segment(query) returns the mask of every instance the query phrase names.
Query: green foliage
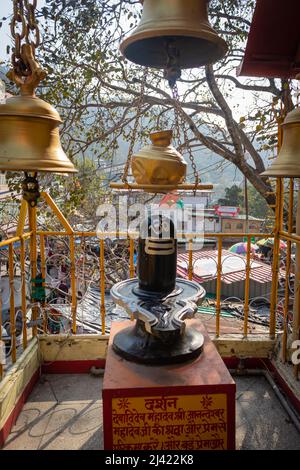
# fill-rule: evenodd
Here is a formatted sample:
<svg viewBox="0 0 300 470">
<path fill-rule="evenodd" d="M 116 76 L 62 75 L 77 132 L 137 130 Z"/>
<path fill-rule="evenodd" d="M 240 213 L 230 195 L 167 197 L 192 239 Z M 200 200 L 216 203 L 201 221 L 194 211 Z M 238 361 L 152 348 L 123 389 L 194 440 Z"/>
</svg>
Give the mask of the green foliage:
<svg viewBox="0 0 300 470">
<path fill-rule="evenodd" d="M 248 188 L 248 201 L 249 213 L 250 215 L 258 218 L 265 219 L 269 218 L 270 216 L 274 216 L 273 212 L 269 207 L 266 201 L 265 200 L 258 192 L 253 186 L 249 185 Z"/>
<path fill-rule="evenodd" d="M 225 188 L 225 197 L 218 200 L 219 205 L 229 206 L 240 207 L 242 206 L 244 202 L 244 198 L 242 189 L 238 186 L 237 185 L 233 185 L 233 186 Z"/>
</svg>

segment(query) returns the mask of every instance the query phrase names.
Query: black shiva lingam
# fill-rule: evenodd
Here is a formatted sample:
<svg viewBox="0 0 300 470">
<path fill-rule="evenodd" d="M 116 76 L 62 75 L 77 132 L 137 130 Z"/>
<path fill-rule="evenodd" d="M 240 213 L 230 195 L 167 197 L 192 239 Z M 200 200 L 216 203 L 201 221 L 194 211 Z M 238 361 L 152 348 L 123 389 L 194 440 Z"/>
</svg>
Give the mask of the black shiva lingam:
<svg viewBox="0 0 300 470">
<path fill-rule="evenodd" d="M 123 307 L 137 319 L 134 326 L 123 329 L 114 337 L 113 348 L 118 354 L 128 360 L 146 364 L 166 364 L 182 362 L 197 357 L 201 352 L 204 340 L 202 334 L 191 327 L 186 326 L 184 319 L 193 317 L 199 304 L 205 296 L 205 290 L 197 283 L 176 277 L 177 253 L 177 244 L 173 222 L 167 217 L 161 214 L 155 214 L 147 218 L 142 225 L 138 246 L 138 278 L 121 281 L 111 288 L 111 294 L 115 302 Z M 168 237 L 164 237 L 168 229 Z"/>
</svg>

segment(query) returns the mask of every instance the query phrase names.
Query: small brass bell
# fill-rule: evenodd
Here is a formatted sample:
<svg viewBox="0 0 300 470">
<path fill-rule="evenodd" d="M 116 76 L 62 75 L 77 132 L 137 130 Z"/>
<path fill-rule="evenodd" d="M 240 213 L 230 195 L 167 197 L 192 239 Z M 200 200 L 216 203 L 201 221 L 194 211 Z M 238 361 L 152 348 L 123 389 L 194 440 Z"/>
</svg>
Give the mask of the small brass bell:
<svg viewBox="0 0 300 470">
<path fill-rule="evenodd" d="M 180 153 L 175 148 L 171 146 L 172 131 L 170 130 L 151 133 L 150 137 L 152 144 L 144 147 L 138 152 L 132 156 L 132 164 L 131 162 L 132 173 L 137 183 L 141 185 L 159 185 L 163 186 L 168 185 L 174 187 L 174 188 L 184 180 L 186 173 L 187 164 Z"/>
<path fill-rule="evenodd" d="M 220 59 L 227 53 L 227 43 L 215 33 L 217 32 L 209 25 L 207 7 L 208 0 L 141 0 L 143 4 L 143 11 L 140 23 L 133 33 L 120 44 L 121 53 L 129 60 L 143 66 L 165 69 L 174 66 L 174 60 L 179 69 L 198 67 L 215 62 Z"/>
<path fill-rule="evenodd" d="M 24 95 L 9 98 L 6 103 L 0 105 L 0 171 L 13 171 L 69 173 L 77 172 L 74 166 L 64 152 L 61 146 L 58 127 L 62 121 L 57 111 L 49 104 L 35 96 Z"/>
<path fill-rule="evenodd" d="M 276 159 L 268 169 L 262 173 L 263 176 L 278 177 L 300 177 L 300 107 L 288 113 L 282 125 L 283 129 L 283 142 L 279 153 Z"/>
</svg>

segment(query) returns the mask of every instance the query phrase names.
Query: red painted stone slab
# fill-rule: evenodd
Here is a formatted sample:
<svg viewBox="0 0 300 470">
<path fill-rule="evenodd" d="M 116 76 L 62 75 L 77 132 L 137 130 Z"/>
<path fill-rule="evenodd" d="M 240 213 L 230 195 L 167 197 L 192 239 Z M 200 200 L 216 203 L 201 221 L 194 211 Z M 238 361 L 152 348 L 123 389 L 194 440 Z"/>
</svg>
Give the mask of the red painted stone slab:
<svg viewBox="0 0 300 470">
<path fill-rule="evenodd" d="M 112 350 L 113 337 L 120 330 L 129 326 L 132 322 L 119 322 L 112 325 L 105 370 L 103 390 L 104 428 L 104 449 L 125 450 L 188 450 L 211 449 L 235 449 L 235 384 L 224 363 L 200 321 L 195 319 L 188 321 L 188 324 L 201 331 L 205 338 L 203 352 L 198 358 L 187 363 L 175 365 L 153 366 L 138 364 L 124 360 Z"/>
</svg>

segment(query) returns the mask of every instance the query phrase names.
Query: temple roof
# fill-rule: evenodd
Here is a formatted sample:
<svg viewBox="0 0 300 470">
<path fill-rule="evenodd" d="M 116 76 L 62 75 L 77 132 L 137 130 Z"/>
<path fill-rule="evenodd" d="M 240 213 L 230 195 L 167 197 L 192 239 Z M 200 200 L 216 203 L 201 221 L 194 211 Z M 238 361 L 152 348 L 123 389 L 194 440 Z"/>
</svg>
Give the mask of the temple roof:
<svg viewBox="0 0 300 470">
<path fill-rule="evenodd" d="M 257 0 L 246 47 L 244 58 L 238 70 L 238 75 L 246 76 L 265 77 L 294 78 L 300 71 L 300 0 Z"/>
</svg>

